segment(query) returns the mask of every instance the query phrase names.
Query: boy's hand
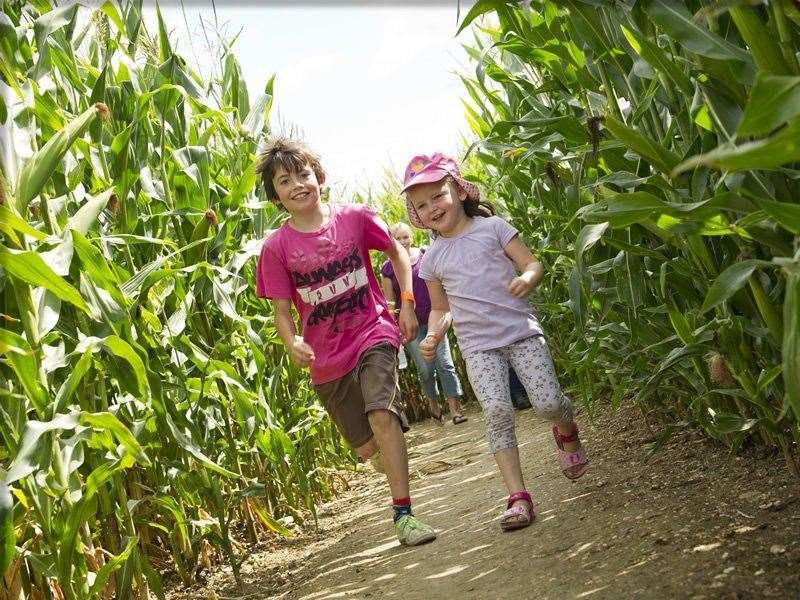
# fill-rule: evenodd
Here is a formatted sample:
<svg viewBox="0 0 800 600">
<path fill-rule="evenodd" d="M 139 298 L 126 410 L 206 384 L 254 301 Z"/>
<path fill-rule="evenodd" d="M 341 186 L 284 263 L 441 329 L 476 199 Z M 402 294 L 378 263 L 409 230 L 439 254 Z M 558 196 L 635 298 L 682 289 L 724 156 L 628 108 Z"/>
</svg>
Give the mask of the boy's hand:
<svg viewBox="0 0 800 600">
<path fill-rule="evenodd" d="M 511 295 L 517 298 L 525 298 L 531 291 L 535 287 L 529 273 L 516 277 L 509 283 L 508 290 Z"/>
<path fill-rule="evenodd" d="M 441 335 L 433 333 L 429 333 L 420 344 L 420 351 L 423 357 L 429 362 L 433 361 L 436 355 L 436 349 L 441 339 Z"/>
<path fill-rule="evenodd" d="M 296 364 L 301 367 L 308 367 L 315 359 L 315 355 L 313 349 L 305 342 L 301 336 L 295 336 L 294 342 L 291 348 L 291 357 L 293 361 Z"/>
<path fill-rule="evenodd" d="M 412 304 L 407 302 L 403 302 L 400 309 L 398 322 L 401 333 L 403 337 L 403 344 L 412 341 L 416 338 L 418 328 L 418 321 Z"/>
</svg>

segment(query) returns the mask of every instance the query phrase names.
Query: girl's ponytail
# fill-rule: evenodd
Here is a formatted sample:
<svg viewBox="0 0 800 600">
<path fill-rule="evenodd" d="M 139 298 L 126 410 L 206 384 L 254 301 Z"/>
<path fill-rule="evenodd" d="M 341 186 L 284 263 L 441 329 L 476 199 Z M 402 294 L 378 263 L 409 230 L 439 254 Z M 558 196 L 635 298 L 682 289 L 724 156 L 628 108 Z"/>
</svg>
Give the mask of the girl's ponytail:
<svg viewBox="0 0 800 600">
<path fill-rule="evenodd" d="M 470 217 L 474 217 L 478 216 L 485 217 L 489 217 L 495 215 L 495 210 L 491 204 L 478 198 L 467 197 L 463 202 L 464 212 Z"/>
</svg>

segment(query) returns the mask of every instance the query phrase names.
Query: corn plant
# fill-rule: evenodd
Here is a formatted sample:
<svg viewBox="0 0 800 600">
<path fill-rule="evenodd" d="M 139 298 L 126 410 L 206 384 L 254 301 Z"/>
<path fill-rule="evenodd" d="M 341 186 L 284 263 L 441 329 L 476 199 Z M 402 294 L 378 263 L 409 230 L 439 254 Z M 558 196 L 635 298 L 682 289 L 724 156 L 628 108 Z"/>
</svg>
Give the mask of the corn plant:
<svg viewBox="0 0 800 600">
<path fill-rule="evenodd" d="M 233 53 L 223 44 L 217 71 L 204 80 L 174 48 L 160 12 L 153 36 L 143 26 L 141 0 L 105 3 L 94 11 L 73 4 L 57 7 L 39 0 L 27 3 L 5 3 L 0 14 L 0 138 L 2 153 L 0 194 L 0 598 L 147 598 L 150 592 L 164 598 L 160 573 L 173 570 L 188 585 L 198 568 L 216 558 L 229 563 L 238 579 L 243 546 L 270 535 L 291 535 L 291 525 L 313 517 L 315 503 L 333 493 L 331 468 L 345 464 L 351 457 L 312 396 L 302 372 L 291 366 L 277 340 L 268 306 L 253 295 L 254 261 L 264 235 L 280 221 L 277 213 L 255 188 L 254 162 L 257 145 L 268 132 L 273 80 L 251 99 Z"/>
<path fill-rule="evenodd" d="M 658 413 L 671 417 L 673 428 L 689 422 L 736 446 L 747 438 L 782 449 L 791 468 L 797 470 L 792 452 L 800 438 L 800 365 L 799 338 L 800 210 L 800 10 L 789 0 L 754 2 L 543 0 L 526 3 L 479 1 L 462 19 L 461 30 L 488 12 L 468 49 L 475 65 L 475 76 L 464 76 L 467 118 L 478 140 L 470 157 L 481 165 L 473 174 L 497 195 L 545 265 L 548 275 L 536 299 L 561 369 L 568 375 L 572 391 L 589 406 L 601 396 L 616 405 L 625 397 L 633 398 L 647 419 Z"/>
</svg>

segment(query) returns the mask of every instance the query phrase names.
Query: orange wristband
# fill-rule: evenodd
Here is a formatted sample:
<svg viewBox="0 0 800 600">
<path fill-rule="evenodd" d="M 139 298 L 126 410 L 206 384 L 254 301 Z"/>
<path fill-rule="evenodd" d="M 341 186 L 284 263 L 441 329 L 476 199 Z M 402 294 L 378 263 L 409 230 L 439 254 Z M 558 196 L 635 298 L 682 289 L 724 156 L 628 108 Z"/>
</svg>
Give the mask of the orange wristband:
<svg viewBox="0 0 800 600">
<path fill-rule="evenodd" d="M 406 300 L 410 302 L 415 303 L 415 299 L 414 295 L 412 291 L 401 291 L 400 295 L 401 301 Z"/>
</svg>

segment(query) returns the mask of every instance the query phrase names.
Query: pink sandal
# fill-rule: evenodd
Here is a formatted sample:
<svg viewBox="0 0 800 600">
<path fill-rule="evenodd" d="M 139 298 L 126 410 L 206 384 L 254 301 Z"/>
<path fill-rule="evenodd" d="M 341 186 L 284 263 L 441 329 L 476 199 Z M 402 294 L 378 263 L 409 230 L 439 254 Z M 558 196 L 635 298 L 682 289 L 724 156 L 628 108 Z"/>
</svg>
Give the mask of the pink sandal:
<svg viewBox="0 0 800 600">
<path fill-rule="evenodd" d="M 588 460 L 585 450 L 582 446 L 574 451 L 566 451 L 564 447 L 564 443 L 579 442 L 579 433 L 577 425 L 573 423 L 573 431 L 569 434 L 561 434 L 557 426 L 553 425 L 553 433 L 558 449 L 558 453 L 561 469 L 565 477 L 573 481 L 578 479 L 585 473 Z"/>
<path fill-rule="evenodd" d="M 510 495 L 507 501 L 507 510 L 501 515 L 500 524 L 503 531 L 510 531 L 523 528 L 529 526 L 535 518 L 533 503 L 529 492 L 524 490 Z M 522 505 L 512 506 L 516 501 L 524 500 L 528 503 L 527 507 Z"/>
</svg>

